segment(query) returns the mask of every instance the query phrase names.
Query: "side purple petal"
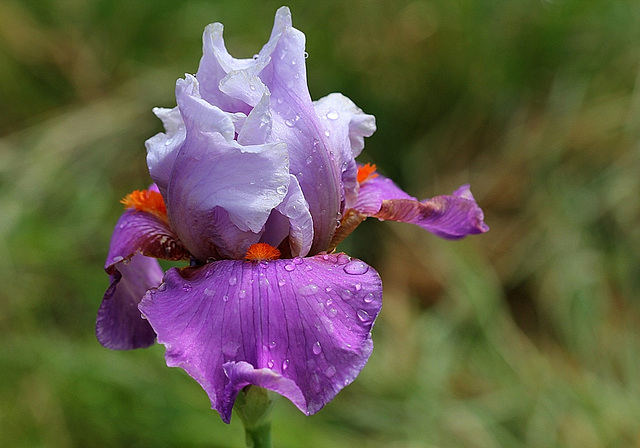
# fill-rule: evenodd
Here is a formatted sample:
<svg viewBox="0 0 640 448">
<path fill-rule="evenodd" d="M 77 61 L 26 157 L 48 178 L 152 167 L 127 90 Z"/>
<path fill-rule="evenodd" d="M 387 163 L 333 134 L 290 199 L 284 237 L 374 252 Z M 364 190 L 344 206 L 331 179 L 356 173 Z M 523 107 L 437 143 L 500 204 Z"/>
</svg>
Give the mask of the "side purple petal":
<svg viewBox="0 0 640 448">
<path fill-rule="evenodd" d="M 404 192 L 389 179 L 379 175 L 377 177 L 368 179 L 361 184 L 355 209 L 361 214 L 378 218 L 382 220 L 390 220 L 415 224 L 432 233 L 446 239 L 459 239 L 469 235 L 487 232 L 489 228 L 484 222 L 484 215 L 482 210 L 477 204 L 468 185 L 464 185 L 450 195 L 437 196 L 431 199 L 420 201 Z"/>
<path fill-rule="evenodd" d="M 190 255 L 165 221 L 150 213 L 134 210 L 126 210 L 121 216 L 115 226 L 111 239 L 110 246 L 105 265 L 105 270 L 110 274 L 114 274 L 114 265 L 129 259 L 137 253 L 156 258 L 171 260 L 178 260 L 189 259 Z"/>
<path fill-rule="evenodd" d="M 104 296 L 97 315 L 96 324 L 96 336 L 98 340 L 104 347 L 116 350 L 124 350 L 147 347 L 155 342 L 155 333 L 147 321 L 141 317 L 138 304 L 148 289 L 158 286 L 162 280 L 163 272 L 156 260 L 142 255 L 134 255 L 126 264 L 122 262 L 112 269 L 111 283 Z"/>
<path fill-rule="evenodd" d="M 238 392 L 249 383 L 268 388 L 287 396 L 304 414 L 316 413 L 344 387 L 352 382 L 365 365 L 372 350 L 371 329 L 380 310 L 382 291 L 380 278 L 374 270 L 360 260 L 352 260 L 343 253 L 305 258 L 284 259 L 261 263 L 228 260 L 210 263 L 198 269 L 170 270 L 159 288 L 149 291 L 138 307 L 158 334 L 158 340 L 166 346 L 166 357 L 168 366 L 180 366 L 202 385 L 225 422 L 230 421 L 233 404 Z"/>
</svg>

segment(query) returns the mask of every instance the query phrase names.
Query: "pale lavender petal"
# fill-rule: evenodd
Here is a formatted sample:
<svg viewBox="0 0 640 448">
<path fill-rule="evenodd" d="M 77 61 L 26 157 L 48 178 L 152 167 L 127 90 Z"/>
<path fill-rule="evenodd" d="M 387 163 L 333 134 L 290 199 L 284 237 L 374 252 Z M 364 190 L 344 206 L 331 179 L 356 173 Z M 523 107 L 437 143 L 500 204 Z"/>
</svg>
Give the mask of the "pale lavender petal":
<svg viewBox="0 0 640 448">
<path fill-rule="evenodd" d="M 226 112 L 243 112 L 247 115 L 251 109 L 249 105 L 240 99 L 231 97 L 220 90 L 220 83 L 230 72 L 248 68 L 256 63 L 251 59 L 237 59 L 232 57 L 226 49 L 223 37 L 223 24 L 215 23 L 206 26 L 203 36 L 203 54 L 195 77 L 202 83 L 201 93 L 203 98 L 208 102 L 217 106 Z"/>
<path fill-rule="evenodd" d="M 135 255 L 130 259 L 114 266 L 112 270 L 111 283 L 104 296 L 97 315 L 96 324 L 96 335 L 98 340 L 104 347 L 116 350 L 125 350 L 150 346 L 155 342 L 155 333 L 147 321 L 141 317 L 138 304 L 148 289 L 158 286 L 162 280 L 163 272 L 158 263 L 155 259 L 139 255 Z"/>
<path fill-rule="evenodd" d="M 232 232 L 251 232 L 256 235 L 261 231 L 271 212 L 285 198 L 289 181 L 287 149 L 283 143 L 243 146 L 229 138 L 231 131 L 230 124 L 231 120 L 225 121 L 226 113 L 202 100 L 195 90 L 196 82 L 191 78 L 184 82 L 185 89 L 179 89 L 178 103 L 186 124 L 187 138 L 176 159 L 169 187 L 167 206 L 172 227 L 194 256 L 203 261 L 210 257 L 216 257 L 216 253 L 211 251 L 213 241 L 226 231 L 225 227 L 213 228 L 210 216 L 216 208 L 224 209 L 228 214 L 228 218 L 236 228 Z M 246 247 L 245 241 L 237 240 L 225 249 L 231 252 L 237 252 L 239 246 Z"/>
<path fill-rule="evenodd" d="M 277 11 L 274 26 L 270 40 L 259 54 L 256 63 L 266 63 L 257 74 L 271 93 L 272 129 L 272 140 L 286 142 L 289 153 L 290 172 L 296 176 L 309 206 L 314 226 L 314 241 L 310 253 L 316 253 L 327 248 L 335 228 L 341 202 L 340 179 L 340 170 L 332 158 L 330 141 L 327 136 L 327 131 L 316 114 L 308 91 L 305 64 L 305 35 L 292 27 L 290 11 L 285 6 Z"/>
<path fill-rule="evenodd" d="M 290 175 L 290 181 L 287 195 L 281 204 L 278 205 L 275 210 L 288 218 L 288 232 L 291 255 L 303 257 L 309 253 L 313 240 L 313 220 L 307 203 L 304 197 L 301 189 L 295 176 Z"/>
<path fill-rule="evenodd" d="M 202 385 L 225 422 L 230 420 L 232 407 L 238 391 L 248 384 L 254 384 L 274 390 L 286 396 L 305 414 L 315 413 L 334 397 L 342 388 L 352 382 L 364 366 L 372 350 L 371 329 L 381 306 L 382 291 L 380 278 L 374 270 L 360 260 L 353 260 L 342 253 L 305 258 L 284 259 L 261 263 L 228 260 L 210 263 L 200 268 L 173 269 L 166 273 L 163 285 L 144 296 L 139 308 L 158 334 L 158 340 L 166 346 L 166 357 L 168 366 L 180 366 Z"/>
<path fill-rule="evenodd" d="M 369 137 L 376 131 L 375 116 L 366 114 L 348 98 L 338 93 L 333 93 L 313 103 L 316 113 L 327 130 L 328 136 L 335 161 L 341 172 L 343 202 L 342 211 L 355 206 L 358 191 L 357 174 L 357 167 L 354 158 L 358 156 L 364 147 L 364 137 Z"/>
<path fill-rule="evenodd" d="M 117 222 L 112 235 L 108 254 L 105 264 L 105 270 L 110 274 L 114 273 L 114 266 L 118 263 L 128 260 L 137 253 L 156 258 L 171 260 L 180 260 L 189 259 L 190 255 L 165 221 L 150 213 L 134 210 L 126 210 Z"/>
<path fill-rule="evenodd" d="M 163 122 L 165 129 L 165 133 L 159 133 L 144 142 L 147 149 L 147 163 L 150 174 L 162 195 L 166 198 L 167 188 L 175 158 L 185 139 L 185 129 L 180 112 L 177 107 L 172 109 L 158 108 L 154 108 L 153 112 Z"/>
</svg>

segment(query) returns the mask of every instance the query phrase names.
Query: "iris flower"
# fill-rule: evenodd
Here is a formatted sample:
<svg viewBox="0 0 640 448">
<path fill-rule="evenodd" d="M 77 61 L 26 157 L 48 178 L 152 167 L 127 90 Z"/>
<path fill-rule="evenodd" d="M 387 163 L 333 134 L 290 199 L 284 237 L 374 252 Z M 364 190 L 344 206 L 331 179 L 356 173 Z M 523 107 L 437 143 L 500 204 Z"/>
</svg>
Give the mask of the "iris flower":
<svg viewBox="0 0 640 448">
<path fill-rule="evenodd" d="M 248 59 L 234 59 L 225 48 L 222 24 L 210 24 L 204 31 L 203 55 L 196 74 L 176 81 L 177 107 L 153 109 L 166 129 L 146 142 L 148 167 L 153 183 L 149 190 L 135 191 L 123 199 L 125 210 L 114 229 L 105 268 L 111 280 L 97 315 L 96 335 L 101 344 L 110 349 L 130 349 L 149 346 L 156 341 L 166 346 L 166 364 L 181 367 L 201 385 L 224 421 L 229 422 L 236 395 L 243 387 L 254 384 L 288 397 L 305 415 L 317 412 L 360 373 L 372 352 L 371 330 L 381 308 L 382 286 L 378 272 L 362 261 L 334 251 L 337 245 L 367 217 L 413 223 L 443 238 L 457 239 L 489 230 L 467 185 L 448 195 L 420 201 L 401 190 L 392 181 L 376 172 L 375 166 L 358 164 L 355 160 L 375 130 L 375 120 L 342 94 L 334 93 L 312 102 L 306 80 L 305 34 L 293 28 L 289 9 L 278 9 L 270 39 L 258 54 Z M 189 267 L 162 270 L 156 259 L 191 261 Z"/>
</svg>

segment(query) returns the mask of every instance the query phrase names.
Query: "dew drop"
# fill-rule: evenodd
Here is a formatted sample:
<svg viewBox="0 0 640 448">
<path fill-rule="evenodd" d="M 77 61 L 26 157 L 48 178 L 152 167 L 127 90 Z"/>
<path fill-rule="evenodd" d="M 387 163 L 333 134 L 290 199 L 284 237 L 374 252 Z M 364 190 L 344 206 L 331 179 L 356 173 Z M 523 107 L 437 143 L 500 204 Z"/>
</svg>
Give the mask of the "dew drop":
<svg viewBox="0 0 640 448">
<path fill-rule="evenodd" d="M 324 254 L 323 256 L 322 254 L 322 259 L 326 261 L 329 260 L 329 256 L 328 254 Z"/>
<path fill-rule="evenodd" d="M 165 147 L 166 146 L 171 146 L 169 145 L 173 144 L 173 140 L 174 139 L 170 138 L 168 139 L 164 142 Z"/>
<path fill-rule="evenodd" d="M 331 298 L 327 298 L 325 302 L 326 305 L 329 306 L 333 303 L 333 299 Z"/>
<path fill-rule="evenodd" d="M 338 312 L 336 308 L 330 307 L 332 308 L 328 308 L 325 310 L 325 314 L 330 318 L 334 318 L 337 316 Z"/>
<path fill-rule="evenodd" d="M 305 264 L 305 271 L 311 271 L 313 269 L 311 265 L 307 264 L 306 266 Z"/>
<path fill-rule="evenodd" d="M 310 154 L 306 159 L 306 164 L 308 165 L 312 163 L 313 162 L 313 158 Z"/>
<path fill-rule="evenodd" d="M 309 56 L 308 52 L 305 51 L 304 53 L 304 57 L 306 60 Z"/>
<path fill-rule="evenodd" d="M 326 114 L 326 118 L 330 120 L 335 120 L 339 118 L 339 115 L 337 111 L 333 110 L 331 110 Z"/>
<path fill-rule="evenodd" d="M 289 263 L 284 266 L 284 269 L 289 272 L 293 271 L 295 269 L 295 265 L 291 263 Z"/>
<path fill-rule="evenodd" d="M 356 291 L 360 291 L 362 288 L 362 284 L 358 282 L 358 283 L 353 284 Z"/>
<path fill-rule="evenodd" d="M 294 58 L 291 62 L 292 65 L 296 65 L 296 63 L 297 63 L 295 59 Z"/>
<path fill-rule="evenodd" d="M 352 260 L 344 266 L 344 270 L 347 274 L 354 275 L 359 275 L 363 274 L 367 272 L 369 268 L 369 266 L 360 260 Z"/>
<path fill-rule="evenodd" d="M 239 298 L 241 298 L 241 299 L 246 297 L 246 292 L 244 289 L 242 290 L 238 293 Z"/>
<path fill-rule="evenodd" d="M 360 309 L 357 311 L 357 315 L 359 319 L 363 322 L 368 322 L 371 320 L 371 316 L 368 313 L 368 312 L 362 309 Z"/>
<path fill-rule="evenodd" d="M 279 185 L 276 189 L 276 192 L 280 195 L 285 195 L 287 192 L 287 187 L 283 185 Z"/>
<path fill-rule="evenodd" d="M 297 265 L 299 265 L 303 263 L 303 259 L 300 257 L 296 257 L 293 259 L 293 263 Z"/>
<path fill-rule="evenodd" d="M 315 294 L 318 290 L 318 286 L 314 284 L 308 284 L 298 289 L 299 294 L 303 295 L 304 296 L 309 296 Z"/>
<path fill-rule="evenodd" d="M 325 289 L 325 293 L 326 291 L 327 293 L 332 291 L 332 288 L 330 287 L 326 287 Z"/>
<path fill-rule="evenodd" d="M 209 288 L 205 288 L 204 293 L 204 295 L 210 297 L 215 295 L 215 291 Z"/>
<path fill-rule="evenodd" d="M 282 364 L 282 369 L 284 372 L 288 368 L 290 363 L 289 359 L 285 359 Z"/>
<path fill-rule="evenodd" d="M 254 84 L 250 84 L 249 87 L 251 91 L 255 91 L 256 89 L 255 85 Z"/>
<path fill-rule="evenodd" d="M 286 283 L 287 282 L 283 279 L 281 279 L 278 281 L 278 285 L 281 287 L 285 285 Z"/>
<path fill-rule="evenodd" d="M 295 126 L 295 122 L 291 120 L 287 119 L 286 121 L 285 119 L 285 124 L 289 127 L 293 127 Z"/>
<path fill-rule="evenodd" d="M 182 288 L 183 291 L 187 292 L 191 291 L 192 288 L 191 285 L 187 284 L 184 284 Z"/>
<path fill-rule="evenodd" d="M 371 303 L 374 299 L 374 295 L 373 293 L 369 293 L 364 296 L 363 301 L 366 303 Z"/>
<path fill-rule="evenodd" d="M 254 54 L 253 56 L 253 60 L 257 60 L 259 58 L 259 54 Z"/>
<path fill-rule="evenodd" d="M 332 378 L 336 374 L 337 370 L 336 370 L 335 366 L 330 366 L 326 369 L 325 373 L 328 378 Z"/>
<path fill-rule="evenodd" d="M 326 137 L 330 137 L 330 132 L 329 130 L 325 130 L 324 133 Z"/>
<path fill-rule="evenodd" d="M 275 363 L 274 360 L 273 361 L 272 359 L 267 362 L 267 367 L 271 369 L 271 367 L 272 369 Z"/>
<path fill-rule="evenodd" d="M 271 341 L 269 344 L 269 348 L 272 349 L 276 347 L 277 343 L 275 341 Z"/>
<path fill-rule="evenodd" d="M 226 293 L 223 297 L 223 301 L 226 302 L 228 302 L 229 298 L 229 297 Z"/>
<path fill-rule="evenodd" d="M 318 355 L 322 352 L 321 342 L 317 341 L 313 344 L 312 348 L 313 354 Z"/>
<path fill-rule="evenodd" d="M 236 284 L 237 282 L 237 278 L 235 277 L 230 277 L 228 281 L 229 285 L 232 286 Z"/>
<path fill-rule="evenodd" d="M 350 300 L 353 298 L 353 294 L 350 290 L 346 289 L 342 291 L 340 295 L 345 300 Z"/>
</svg>

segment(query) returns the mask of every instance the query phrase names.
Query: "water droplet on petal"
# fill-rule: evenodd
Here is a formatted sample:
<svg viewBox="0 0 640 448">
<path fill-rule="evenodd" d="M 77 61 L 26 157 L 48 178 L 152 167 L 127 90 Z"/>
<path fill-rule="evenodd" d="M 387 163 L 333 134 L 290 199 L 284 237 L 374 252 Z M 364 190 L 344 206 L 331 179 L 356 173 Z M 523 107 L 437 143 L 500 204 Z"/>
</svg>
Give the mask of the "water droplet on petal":
<svg viewBox="0 0 640 448">
<path fill-rule="evenodd" d="M 283 185 L 281 185 L 276 188 L 276 192 L 280 195 L 285 195 L 287 192 L 287 187 Z"/>
<path fill-rule="evenodd" d="M 305 271 L 311 271 L 313 269 L 311 265 L 307 264 L 306 266 L 305 264 Z"/>
<path fill-rule="evenodd" d="M 223 301 L 226 302 L 229 300 L 229 296 L 225 294 L 223 297 Z"/>
<path fill-rule="evenodd" d="M 284 372 L 288 368 L 290 363 L 289 359 L 285 359 L 282 364 L 282 369 Z"/>
<path fill-rule="evenodd" d="M 215 291 L 209 288 L 205 288 L 204 293 L 204 295 L 210 297 L 215 295 Z"/>
<path fill-rule="evenodd" d="M 362 287 L 361 283 L 356 283 L 355 282 L 354 287 L 356 291 L 360 291 L 362 288 Z"/>
<path fill-rule="evenodd" d="M 235 277 L 230 277 L 228 281 L 229 285 L 232 286 L 236 284 L 237 282 L 237 278 Z"/>
<path fill-rule="evenodd" d="M 306 164 L 308 164 L 308 165 L 312 163 L 313 162 L 313 158 L 310 154 L 306 159 Z"/>
<path fill-rule="evenodd" d="M 306 296 L 314 295 L 318 290 L 318 286 L 314 284 L 310 284 L 308 285 L 302 286 L 302 287 L 298 289 L 298 291 L 301 295 Z"/>
<path fill-rule="evenodd" d="M 253 56 L 253 60 L 257 60 L 259 58 L 259 54 L 254 54 Z"/>
<path fill-rule="evenodd" d="M 328 308 L 325 310 L 325 314 L 330 318 L 333 318 L 337 316 L 338 312 L 336 308 L 330 307 L 332 308 Z"/>
<path fill-rule="evenodd" d="M 363 301 L 366 303 L 371 303 L 374 299 L 374 295 L 373 293 L 369 293 L 364 296 Z"/>
<path fill-rule="evenodd" d="M 172 138 L 168 138 L 165 142 L 164 145 L 167 146 L 171 146 L 169 145 L 173 144 L 173 140 Z"/>
<path fill-rule="evenodd" d="M 368 313 L 368 312 L 362 309 L 360 309 L 357 311 L 357 315 L 360 320 L 364 323 L 368 322 L 371 320 L 371 316 Z"/>
<path fill-rule="evenodd" d="M 296 265 L 289 263 L 284 266 L 284 268 L 285 270 L 290 272 L 294 270 Z"/>
<path fill-rule="evenodd" d="M 342 291 L 340 295 L 345 300 L 349 300 L 353 298 L 353 294 L 350 290 L 346 289 Z"/>
<path fill-rule="evenodd" d="M 238 293 L 239 298 L 241 299 L 246 297 L 246 292 L 244 289 L 242 290 Z"/>
<path fill-rule="evenodd" d="M 275 341 L 271 341 L 269 344 L 269 348 L 272 349 L 276 347 L 277 343 Z"/>
<path fill-rule="evenodd" d="M 326 287 L 325 289 L 325 293 L 326 291 L 327 293 L 332 291 L 332 288 L 330 287 Z"/>
<path fill-rule="evenodd" d="M 309 55 L 305 50 L 304 54 L 304 58 L 306 59 L 310 56 Z"/>
<path fill-rule="evenodd" d="M 255 91 L 256 89 L 255 85 L 251 83 L 249 86 L 249 87 L 251 91 Z"/>
<path fill-rule="evenodd" d="M 325 373 L 328 378 L 332 378 L 336 373 L 337 371 L 335 367 L 336 366 L 330 366 L 326 369 Z"/>
<path fill-rule="evenodd" d="M 353 260 L 346 264 L 343 269 L 346 273 L 352 275 L 360 275 L 366 273 L 370 267 L 368 265 L 360 260 Z"/>
<path fill-rule="evenodd" d="M 299 265 L 303 263 L 303 259 L 300 257 L 296 257 L 293 259 L 293 263 L 297 264 L 298 265 Z"/>
<path fill-rule="evenodd" d="M 267 363 L 268 368 L 272 369 L 275 363 L 274 360 L 269 360 Z"/>
<path fill-rule="evenodd" d="M 321 343 L 318 341 L 316 341 L 313 345 L 312 350 L 315 355 L 319 355 L 322 351 Z"/>
<path fill-rule="evenodd" d="M 331 110 L 326 114 L 326 118 L 330 120 L 335 120 L 339 118 L 339 115 L 337 111 L 333 110 Z"/>
<path fill-rule="evenodd" d="M 326 305 L 329 306 L 333 303 L 333 299 L 331 298 L 327 298 L 325 302 Z"/>
<path fill-rule="evenodd" d="M 284 279 L 280 279 L 278 282 L 278 285 L 282 287 L 283 286 L 287 283 L 286 282 Z"/>
<path fill-rule="evenodd" d="M 182 288 L 183 291 L 187 292 L 191 291 L 192 288 L 191 285 L 187 284 L 184 284 Z"/>
</svg>

